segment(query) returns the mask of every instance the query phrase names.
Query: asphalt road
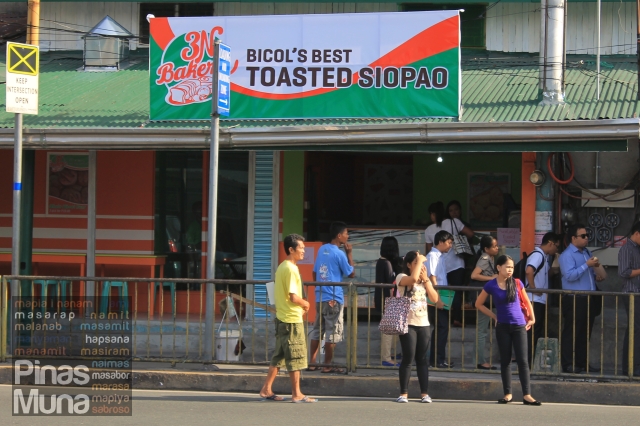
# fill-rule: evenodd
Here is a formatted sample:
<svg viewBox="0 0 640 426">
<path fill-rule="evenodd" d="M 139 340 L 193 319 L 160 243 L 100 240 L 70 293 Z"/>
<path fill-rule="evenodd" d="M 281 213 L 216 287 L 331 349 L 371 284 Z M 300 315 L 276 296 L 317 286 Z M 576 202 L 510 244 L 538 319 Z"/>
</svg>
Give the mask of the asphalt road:
<svg viewBox="0 0 640 426">
<path fill-rule="evenodd" d="M 613 424 L 617 425 L 639 425 L 640 407 L 552 404 L 545 404 L 541 407 L 531 407 L 516 403 L 504 406 L 491 402 L 479 402 L 434 400 L 433 404 L 421 404 L 416 399 L 407 404 L 399 404 L 386 399 L 364 398 L 323 397 L 316 404 L 293 404 L 285 402 L 262 402 L 255 394 L 227 394 L 203 392 L 185 392 L 133 390 L 133 416 L 116 418 L 110 417 L 46 417 L 46 426 L 89 425 L 93 426 L 132 425 L 189 425 L 225 426 L 240 425 L 370 425 L 411 425 L 420 424 L 443 425 L 504 425 L 513 426 L 557 424 L 564 426 Z M 21 425 L 32 425 L 41 418 L 11 416 L 12 397 L 11 386 L 0 385 L 0 419 L 4 424 Z"/>
</svg>

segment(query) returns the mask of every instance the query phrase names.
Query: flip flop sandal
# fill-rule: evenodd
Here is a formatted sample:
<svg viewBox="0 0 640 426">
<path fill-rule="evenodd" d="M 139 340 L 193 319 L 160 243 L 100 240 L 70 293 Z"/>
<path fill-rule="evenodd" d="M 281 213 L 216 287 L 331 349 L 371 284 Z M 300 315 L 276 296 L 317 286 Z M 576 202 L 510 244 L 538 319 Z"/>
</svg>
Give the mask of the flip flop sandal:
<svg viewBox="0 0 640 426">
<path fill-rule="evenodd" d="M 322 369 L 321 373 L 326 374 L 344 374 L 345 372 L 345 370 L 337 367 L 334 367 L 327 371 L 323 370 Z"/>
<path fill-rule="evenodd" d="M 318 402 L 318 399 L 310 398 L 307 396 L 306 395 L 303 399 L 299 400 L 292 400 L 292 403 L 314 403 Z"/>
<path fill-rule="evenodd" d="M 260 400 L 265 401 L 269 401 L 280 402 L 285 400 L 285 398 L 283 398 L 275 394 L 271 394 L 273 395 L 266 397 L 264 397 Z"/>
<path fill-rule="evenodd" d="M 309 367 L 305 370 L 311 372 L 312 372 L 316 371 L 320 369 L 321 368 L 317 367 L 311 366 L 313 367 Z"/>
</svg>

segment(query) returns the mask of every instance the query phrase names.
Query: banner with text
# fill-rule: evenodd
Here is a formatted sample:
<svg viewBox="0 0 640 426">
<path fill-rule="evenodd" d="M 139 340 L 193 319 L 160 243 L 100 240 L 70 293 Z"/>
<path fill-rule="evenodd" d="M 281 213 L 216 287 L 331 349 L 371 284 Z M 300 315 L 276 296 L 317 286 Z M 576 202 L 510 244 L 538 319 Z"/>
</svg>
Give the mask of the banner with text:
<svg viewBox="0 0 640 426">
<path fill-rule="evenodd" d="M 232 49 L 231 92 L 233 107 L 230 118 L 247 119 L 384 117 L 458 117 L 460 112 L 461 91 L 459 11 L 454 11 L 265 16 L 166 18 L 152 18 L 150 22 L 150 120 L 209 120 L 211 112 L 212 63 L 214 40 L 218 38 Z"/>
</svg>

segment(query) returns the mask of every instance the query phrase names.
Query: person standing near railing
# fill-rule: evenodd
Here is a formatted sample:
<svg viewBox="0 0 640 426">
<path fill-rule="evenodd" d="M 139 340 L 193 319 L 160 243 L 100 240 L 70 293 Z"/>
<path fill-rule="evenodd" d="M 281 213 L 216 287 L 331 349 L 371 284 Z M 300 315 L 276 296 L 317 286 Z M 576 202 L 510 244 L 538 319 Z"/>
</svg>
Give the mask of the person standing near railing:
<svg viewBox="0 0 640 426">
<path fill-rule="evenodd" d="M 445 292 L 449 293 L 449 290 L 438 290 L 439 294 L 438 301 L 431 300 L 436 306 L 428 306 L 429 320 L 434 323 L 431 339 L 430 363 L 432 367 L 443 368 L 449 368 L 450 364 L 445 362 L 446 349 L 449 332 L 449 311 L 451 308 L 451 297 L 448 297 L 448 307 L 443 302 Z M 443 230 L 436 233 L 433 240 L 435 245 L 427 255 L 425 263 L 428 278 L 433 286 L 448 286 L 448 276 L 446 269 L 444 257 L 451 249 L 453 241 L 453 236 L 448 232 Z"/>
<path fill-rule="evenodd" d="M 274 292 L 276 311 L 276 345 L 265 382 L 260 392 L 260 396 L 267 401 L 283 401 L 284 399 L 273 392 L 272 385 L 281 367 L 285 366 L 289 373 L 292 389 L 292 403 L 310 403 L 317 402 L 317 399 L 310 398 L 301 393 L 300 386 L 300 371 L 307 367 L 306 355 L 307 351 L 303 320 L 303 316 L 309 309 L 309 302 L 305 300 L 300 273 L 296 264 L 304 258 L 305 249 L 303 236 L 292 234 L 284 238 L 284 247 L 287 257 L 279 266 L 275 275 Z"/>
<path fill-rule="evenodd" d="M 453 235 L 464 235 L 469 241 L 473 238 L 475 234 L 470 225 L 462 221 L 462 207 L 460 202 L 456 200 L 452 200 L 446 205 L 445 216 L 446 218 L 442 225 L 443 229 L 448 231 Z M 465 255 L 455 253 L 455 250 L 451 250 L 446 258 L 449 285 L 456 286 L 462 286 L 467 284 Z M 461 327 L 463 311 L 462 301 L 464 292 L 458 291 L 455 294 L 451 309 L 451 315 L 454 327 Z"/>
<path fill-rule="evenodd" d="M 427 272 L 424 264 L 426 257 L 415 251 L 410 251 L 404 256 L 403 270 L 396 278 L 397 292 L 411 299 L 410 307 L 407 318 L 408 328 L 408 333 L 399 336 L 402 349 L 402 361 L 399 369 L 400 395 L 395 401 L 399 403 L 408 403 L 408 391 L 411 374 L 411 364 L 415 360 L 418 378 L 421 391 L 421 403 L 428 403 L 433 402 L 428 394 L 428 387 L 429 365 L 427 357 L 431 333 L 427 310 L 427 298 L 435 302 L 440 299 L 427 276 Z"/>
<path fill-rule="evenodd" d="M 561 364 L 564 372 L 571 373 L 581 373 L 587 369 L 587 354 L 589 341 L 595 319 L 600 313 L 601 305 L 586 295 L 564 294 L 562 298 L 562 314 L 564 321 L 564 325 L 561 336 Z M 587 248 L 588 242 L 588 235 L 584 225 L 579 223 L 570 226 L 567 233 L 572 241 L 559 257 L 559 261 L 562 278 L 562 289 L 577 291 L 597 291 L 596 281 L 601 281 L 604 277 L 596 275 L 594 268 L 600 266 L 599 260 L 591 254 Z M 589 366 L 590 371 L 597 372 L 601 369 Z"/>
<path fill-rule="evenodd" d="M 498 241 L 490 235 L 486 235 L 481 238 L 480 245 L 480 254 L 476 266 L 471 275 L 471 280 L 477 281 L 471 285 L 483 285 L 498 277 L 495 267 L 495 257 L 499 251 Z M 497 368 L 491 365 L 485 354 L 486 344 L 491 318 L 478 309 L 477 314 L 477 333 L 476 364 L 477 368 L 483 370 L 496 370 Z M 488 297 L 484 305 L 487 309 L 491 307 Z"/>
<path fill-rule="evenodd" d="M 532 289 L 549 289 L 549 284 L 550 267 L 551 257 L 558 253 L 558 248 L 560 241 L 560 237 L 556 234 L 552 232 L 547 232 L 543 237 L 540 245 L 528 256 L 525 270 L 527 288 Z M 536 323 L 532 328 L 528 330 L 527 336 L 529 365 L 531 366 L 536 346 L 539 338 L 545 336 L 546 312 L 547 294 L 531 293 L 527 293 L 532 303 L 534 312 L 536 319 Z"/>
<path fill-rule="evenodd" d="M 383 237 L 380 248 L 380 257 L 376 263 L 375 276 L 375 283 L 393 284 L 397 274 L 401 272 L 402 268 L 398 242 L 396 238 L 392 236 Z M 381 333 L 381 364 L 388 367 L 399 366 L 394 359 L 391 358 L 391 351 L 394 344 L 394 339 L 397 342 L 393 335 Z M 383 311 L 384 300 L 391 295 L 391 288 L 375 288 L 375 303 L 376 309 L 381 315 Z"/>
<path fill-rule="evenodd" d="M 501 404 L 506 404 L 512 401 L 511 386 L 511 372 L 512 352 L 515 352 L 516 359 L 523 396 L 523 405 L 541 406 L 540 402 L 531 397 L 529 368 L 527 360 L 527 354 L 526 331 L 535 324 L 535 318 L 529 299 L 524 291 L 521 283 L 513 279 L 514 264 L 513 259 L 505 254 L 497 258 L 495 262 L 498 273 L 498 277 L 486 283 L 476 302 L 476 308 L 493 319 L 496 323 L 496 335 L 500 353 L 501 375 L 504 393 L 504 397 L 497 402 Z M 490 294 L 496 307 L 496 314 L 488 309 L 484 303 Z M 529 317 L 526 319 L 521 306 L 521 302 L 528 306 Z"/>
<path fill-rule="evenodd" d="M 319 350 L 322 330 L 325 337 L 325 364 L 332 364 L 335 345 L 343 340 L 344 329 L 343 324 L 343 313 L 344 301 L 343 288 L 339 286 L 316 286 L 315 292 L 316 300 L 316 317 L 313 328 L 308 334 L 311 341 L 311 364 L 315 364 Z M 331 242 L 323 245 L 319 248 L 313 271 L 313 281 L 328 282 L 341 282 L 343 277 L 355 277 L 354 263 L 352 256 L 352 248 L 348 241 L 349 236 L 346 224 L 342 222 L 333 222 L 330 228 L 330 234 Z M 322 368 L 321 373 L 344 373 L 346 370 L 336 367 L 330 366 Z M 340 250 L 340 245 L 344 245 L 345 253 Z M 315 371 L 316 367 L 310 367 L 308 371 Z"/>
<path fill-rule="evenodd" d="M 618 256 L 618 272 L 623 281 L 623 291 L 631 294 L 634 299 L 634 314 L 633 323 L 634 324 L 633 365 L 632 376 L 640 376 L 640 298 L 638 295 L 640 292 L 640 222 L 637 222 L 632 228 L 630 236 L 620 250 Z M 623 349 L 623 374 L 628 375 L 629 357 L 629 345 L 630 335 L 628 326 L 625 335 Z M 629 298 L 624 297 L 624 304 L 628 317 L 629 315 Z"/>
</svg>

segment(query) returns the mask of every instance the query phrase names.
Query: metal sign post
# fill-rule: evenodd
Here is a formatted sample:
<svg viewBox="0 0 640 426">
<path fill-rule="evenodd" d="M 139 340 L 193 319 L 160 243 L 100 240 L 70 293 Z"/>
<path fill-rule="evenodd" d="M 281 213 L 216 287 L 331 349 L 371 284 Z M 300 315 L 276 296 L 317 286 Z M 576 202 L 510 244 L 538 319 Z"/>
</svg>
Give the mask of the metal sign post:
<svg viewBox="0 0 640 426">
<path fill-rule="evenodd" d="M 217 214 L 219 132 L 219 120 L 220 114 L 228 116 L 230 109 L 230 48 L 216 40 L 214 47 L 212 82 L 212 103 L 210 145 L 209 186 L 209 192 L 207 238 L 208 249 L 207 256 L 206 279 L 215 279 L 216 226 Z M 214 324 L 214 305 L 215 297 L 212 286 L 208 286 L 206 293 L 205 334 L 205 359 L 213 360 Z"/>
<path fill-rule="evenodd" d="M 12 275 L 20 275 L 20 249 L 22 172 L 22 114 L 38 114 L 39 64 L 39 46 L 16 43 L 7 43 L 6 90 L 6 111 L 15 113 L 14 136 L 14 160 L 12 236 L 12 262 L 11 271 Z M 14 296 L 18 294 L 19 280 L 12 280 L 11 292 Z"/>
</svg>

